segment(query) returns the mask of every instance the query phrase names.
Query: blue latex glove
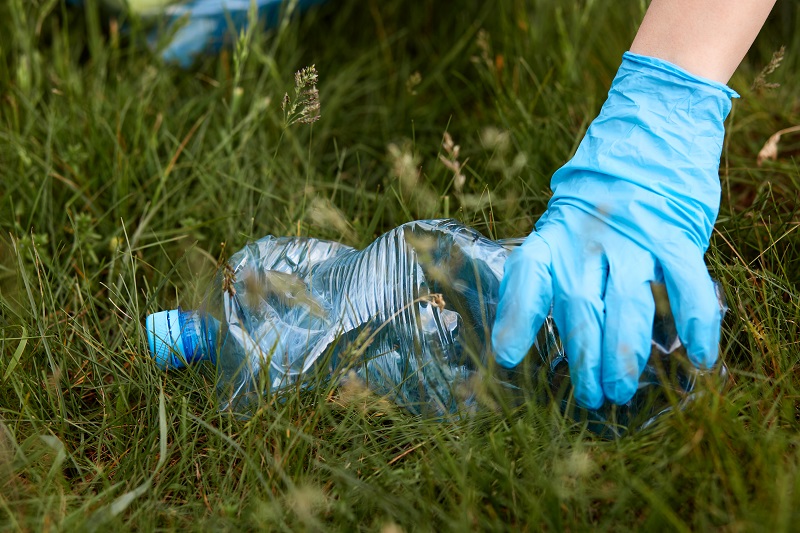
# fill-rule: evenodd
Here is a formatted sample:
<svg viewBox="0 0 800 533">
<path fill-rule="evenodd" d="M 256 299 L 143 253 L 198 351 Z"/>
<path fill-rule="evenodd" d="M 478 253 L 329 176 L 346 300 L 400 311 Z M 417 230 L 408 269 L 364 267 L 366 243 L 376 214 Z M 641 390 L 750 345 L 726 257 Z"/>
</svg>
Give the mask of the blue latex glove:
<svg viewBox="0 0 800 533">
<path fill-rule="evenodd" d="M 718 170 L 724 135 L 723 123 L 731 108 L 730 98 L 739 96 L 727 86 L 695 76 L 665 61 L 627 52 L 606 101 L 571 161 L 555 173 L 550 184 L 554 194 L 536 229 L 509 258 L 500 290 L 500 301 L 492 339 L 497 361 L 502 367 L 515 367 L 529 350 L 548 313 L 552 312 L 568 358 L 577 403 L 594 410 L 607 399 L 620 405 L 628 402 L 636 391 L 640 375 L 649 357 L 655 308 L 650 283 L 664 281 L 680 338 L 692 363 L 708 369 L 717 361 L 722 313 L 703 258 L 718 213 L 720 198 Z"/>
</svg>

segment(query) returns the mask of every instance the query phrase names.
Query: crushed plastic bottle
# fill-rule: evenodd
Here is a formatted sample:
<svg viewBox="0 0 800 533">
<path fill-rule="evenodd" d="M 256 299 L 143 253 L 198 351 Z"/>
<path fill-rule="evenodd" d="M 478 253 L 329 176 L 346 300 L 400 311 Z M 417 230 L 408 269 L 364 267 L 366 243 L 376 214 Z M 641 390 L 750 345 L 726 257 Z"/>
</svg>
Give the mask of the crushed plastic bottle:
<svg viewBox="0 0 800 533">
<path fill-rule="evenodd" d="M 247 416 L 263 397 L 325 375 L 338 379 L 354 372 L 370 389 L 416 414 L 439 417 L 455 416 L 477 406 L 475 380 L 492 380 L 513 396 L 523 396 L 535 374 L 544 372 L 551 386 L 549 398 L 560 402 L 565 410 L 573 409 L 569 393 L 567 363 L 552 320 L 547 320 L 527 361 L 510 372 L 491 364 L 490 341 L 504 264 L 510 250 L 522 240 L 494 241 L 451 219 L 410 222 L 385 233 L 362 251 L 334 242 L 308 238 L 264 237 L 233 255 L 218 275 L 200 311 L 173 310 L 149 315 L 146 324 L 151 353 L 161 368 L 176 368 L 206 359 L 216 363 L 218 371 L 217 390 L 222 409 Z M 651 356 L 635 396 L 627 406 L 605 406 L 597 411 L 575 410 L 574 415 L 588 418 L 592 430 L 611 436 L 649 424 L 656 416 L 694 397 L 698 371 L 687 361 L 668 310 L 657 305 Z"/>
</svg>

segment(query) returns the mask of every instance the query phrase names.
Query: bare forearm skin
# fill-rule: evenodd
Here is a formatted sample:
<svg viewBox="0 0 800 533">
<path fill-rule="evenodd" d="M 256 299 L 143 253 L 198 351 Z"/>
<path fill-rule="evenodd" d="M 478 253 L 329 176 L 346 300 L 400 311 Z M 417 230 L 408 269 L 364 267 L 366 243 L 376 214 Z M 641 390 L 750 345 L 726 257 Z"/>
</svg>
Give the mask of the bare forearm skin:
<svg viewBox="0 0 800 533">
<path fill-rule="evenodd" d="M 755 39 L 776 1 L 772 0 L 652 0 L 630 50 L 635 53 L 662 59 L 674 64 L 698 76 L 723 83 L 727 83 Z"/>
</svg>

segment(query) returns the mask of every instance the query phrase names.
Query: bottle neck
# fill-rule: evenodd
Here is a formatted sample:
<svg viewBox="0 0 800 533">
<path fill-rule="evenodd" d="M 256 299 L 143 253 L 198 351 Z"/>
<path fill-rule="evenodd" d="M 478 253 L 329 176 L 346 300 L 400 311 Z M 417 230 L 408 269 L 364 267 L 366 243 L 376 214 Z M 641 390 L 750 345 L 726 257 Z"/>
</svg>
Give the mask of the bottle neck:
<svg viewBox="0 0 800 533">
<path fill-rule="evenodd" d="M 220 324 L 215 318 L 192 310 L 186 311 L 180 310 L 179 318 L 183 344 L 183 353 L 187 363 L 191 364 L 206 361 L 216 362 L 217 340 Z"/>
</svg>

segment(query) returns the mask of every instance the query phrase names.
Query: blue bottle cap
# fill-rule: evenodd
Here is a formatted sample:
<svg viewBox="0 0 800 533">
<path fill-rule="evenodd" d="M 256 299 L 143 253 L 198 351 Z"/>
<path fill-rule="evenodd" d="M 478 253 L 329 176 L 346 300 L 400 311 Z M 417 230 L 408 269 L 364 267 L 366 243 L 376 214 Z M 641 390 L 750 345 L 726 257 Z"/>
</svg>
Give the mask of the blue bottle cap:
<svg viewBox="0 0 800 533">
<path fill-rule="evenodd" d="M 193 354 L 184 354 L 184 347 L 182 327 L 180 317 L 182 311 L 178 309 L 158 312 L 147 316 L 146 321 L 147 338 L 151 354 L 159 368 L 163 369 L 170 368 L 181 368 L 185 366 L 184 361 L 189 359 Z"/>
</svg>

